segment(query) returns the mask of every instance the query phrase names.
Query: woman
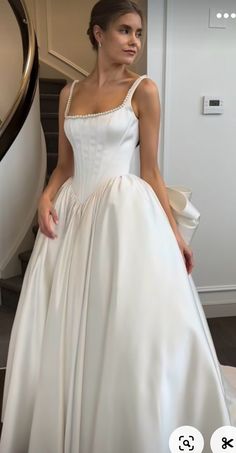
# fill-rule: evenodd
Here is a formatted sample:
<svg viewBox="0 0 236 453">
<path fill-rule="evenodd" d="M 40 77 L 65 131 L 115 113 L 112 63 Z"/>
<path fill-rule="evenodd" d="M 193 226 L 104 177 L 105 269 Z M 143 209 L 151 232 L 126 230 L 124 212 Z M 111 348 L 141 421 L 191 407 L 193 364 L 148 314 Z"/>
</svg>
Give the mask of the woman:
<svg viewBox="0 0 236 453">
<path fill-rule="evenodd" d="M 58 163 L 39 201 L 38 218 L 40 228 L 25 276 L 10 342 L 4 392 L 3 411 L 4 420 L 0 453 L 152 453 L 169 451 L 168 440 L 173 430 L 182 425 L 191 425 L 200 430 L 205 438 L 206 452 L 210 452 L 210 437 L 218 426 L 236 424 L 236 392 L 230 396 L 228 384 L 221 373 L 211 337 L 198 295 L 189 275 L 193 267 L 193 254 L 179 233 L 168 203 L 166 188 L 157 165 L 157 154 L 160 118 L 160 105 L 157 86 L 150 78 L 133 73 L 128 68 L 140 52 L 143 17 L 137 5 L 129 0 L 101 0 L 92 9 L 88 35 L 97 54 L 96 66 L 85 80 L 69 84 L 61 91 L 59 111 L 59 152 Z M 140 177 L 131 173 L 130 169 L 138 142 L 140 146 Z"/>
</svg>

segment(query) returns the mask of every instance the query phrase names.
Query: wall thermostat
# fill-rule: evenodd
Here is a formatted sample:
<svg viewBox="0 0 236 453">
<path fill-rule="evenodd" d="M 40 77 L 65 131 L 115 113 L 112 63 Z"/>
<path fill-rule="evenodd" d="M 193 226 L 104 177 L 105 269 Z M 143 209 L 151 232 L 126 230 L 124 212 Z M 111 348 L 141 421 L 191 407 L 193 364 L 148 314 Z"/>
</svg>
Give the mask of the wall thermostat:
<svg viewBox="0 0 236 453">
<path fill-rule="evenodd" d="M 222 114 L 223 112 L 223 99 L 219 97 L 213 96 L 204 96 L 203 99 L 203 114 Z"/>
</svg>

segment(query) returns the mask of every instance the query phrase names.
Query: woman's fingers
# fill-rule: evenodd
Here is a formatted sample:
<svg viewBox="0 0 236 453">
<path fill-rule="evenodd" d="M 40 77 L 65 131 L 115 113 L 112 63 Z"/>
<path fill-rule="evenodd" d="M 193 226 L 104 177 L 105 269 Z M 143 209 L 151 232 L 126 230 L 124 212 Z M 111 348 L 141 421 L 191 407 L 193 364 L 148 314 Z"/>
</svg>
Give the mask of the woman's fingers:
<svg viewBox="0 0 236 453">
<path fill-rule="evenodd" d="M 40 231 L 45 235 L 50 238 L 55 239 L 53 238 L 57 237 L 53 231 L 47 224 L 42 224 L 42 223 L 38 226 L 40 227 Z"/>
<path fill-rule="evenodd" d="M 45 227 L 46 225 L 46 230 L 48 233 L 49 237 L 53 239 L 57 236 L 54 230 L 53 226 L 54 224 L 51 216 L 49 216 L 49 219 L 48 217 Z"/>
<path fill-rule="evenodd" d="M 53 220 L 56 224 L 57 224 L 59 220 L 58 217 L 56 210 L 54 206 L 52 206 L 52 208 L 50 210 Z"/>
<path fill-rule="evenodd" d="M 48 237 L 53 239 L 57 237 L 57 235 L 54 231 L 52 225 L 52 217 L 49 213 L 47 216 L 41 216 L 38 220 L 40 231 Z"/>
<path fill-rule="evenodd" d="M 193 258 L 193 253 L 190 247 L 181 239 L 179 242 L 179 246 L 184 259 L 185 264 L 187 272 L 190 273 L 191 273 L 192 270 L 194 265 Z"/>
<path fill-rule="evenodd" d="M 53 239 L 57 237 L 57 235 L 54 230 L 54 224 L 58 224 L 59 219 L 58 218 L 57 212 L 54 206 L 49 198 L 44 196 L 41 196 L 38 207 L 38 222 L 40 230 L 40 231 L 48 237 Z"/>
<path fill-rule="evenodd" d="M 186 248 L 184 252 L 185 258 L 186 266 L 188 273 L 191 273 L 192 270 L 194 265 L 193 258 L 193 253 L 191 249 L 187 248 L 187 250 Z"/>
</svg>

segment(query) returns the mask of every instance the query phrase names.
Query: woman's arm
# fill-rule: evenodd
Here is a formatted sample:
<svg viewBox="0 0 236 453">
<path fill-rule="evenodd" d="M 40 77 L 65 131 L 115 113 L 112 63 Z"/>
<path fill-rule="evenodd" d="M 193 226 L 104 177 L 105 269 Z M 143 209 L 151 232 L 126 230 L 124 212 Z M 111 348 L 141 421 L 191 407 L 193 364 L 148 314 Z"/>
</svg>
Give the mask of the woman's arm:
<svg viewBox="0 0 236 453">
<path fill-rule="evenodd" d="M 179 233 L 176 222 L 173 216 L 169 202 L 167 191 L 157 163 L 157 156 L 159 140 L 160 118 L 161 112 L 159 94 L 155 82 L 150 79 L 144 79 L 137 90 L 137 102 L 139 114 L 140 147 L 140 177 L 151 185 L 164 209 L 175 235 L 179 235 Z"/>
<path fill-rule="evenodd" d="M 51 175 L 46 187 L 40 197 L 46 197 L 52 200 L 61 186 L 69 177 L 73 175 L 74 168 L 73 151 L 71 145 L 66 136 L 64 130 L 64 114 L 67 102 L 69 95 L 71 84 L 67 84 L 60 92 L 59 103 L 59 126 L 58 149 L 58 158 L 57 165 Z"/>
<path fill-rule="evenodd" d="M 181 252 L 185 262 L 188 273 L 191 273 L 194 265 L 193 260 L 193 253 L 189 246 L 185 242 L 180 233 L 170 207 L 169 200 L 166 187 L 160 172 L 157 161 L 157 156 L 159 140 L 160 118 L 160 102 L 158 89 L 154 81 L 150 79 L 144 79 L 135 92 L 137 93 L 136 100 L 138 108 L 140 140 L 140 177 L 149 183 L 155 192 L 162 206 L 165 211 L 179 246 Z"/>
<path fill-rule="evenodd" d="M 59 105 L 59 130 L 58 153 L 58 160 L 57 165 L 50 177 L 49 182 L 39 198 L 38 207 L 38 222 L 40 231 L 48 237 L 54 240 L 57 236 L 54 230 L 54 227 L 51 220 L 56 224 L 59 222 L 59 218 L 53 203 L 53 200 L 58 190 L 61 186 L 73 173 L 74 162 L 73 157 L 73 151 L 64 131 L 64 113 L 69 94 L 71 84 L 67 84 L 60 92 Z"/>
</svg>

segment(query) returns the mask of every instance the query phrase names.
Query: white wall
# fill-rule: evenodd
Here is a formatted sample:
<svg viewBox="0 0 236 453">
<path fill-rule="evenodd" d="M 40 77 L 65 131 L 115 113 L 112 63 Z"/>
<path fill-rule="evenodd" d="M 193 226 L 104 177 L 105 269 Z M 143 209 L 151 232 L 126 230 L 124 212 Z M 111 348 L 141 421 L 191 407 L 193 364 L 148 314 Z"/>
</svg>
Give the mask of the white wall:
<svg viewBox="0 0 236 453">
<path fill-rule="evenodd" d="M 199 291 L 203 302 L 212 305 L 222 303 L 236 305 L 236 243 L 235 239 L 236 223 L 236 214 L 234 208 L 236 204 L 236 180 L 234 175 L 236 166 L 236 137 L 235 133 L 236 103 L 235 79 L 236 73 L 236 20 L 228 21 L 226 29 L 209 28 L 209 7 L 222 7 L 222 1 L 197 2 L 193 0 L 149 0 L 148 72 L 159 84 L 162 108 L 162 120 L 161 141 L 159 149 L 161 165 L 166 184 L 185 185 L 193 190 L 192 201 L 201 213 L 201 223 L 192 244 L 195 260 L 195 267 L 192 275 Z M 202 115 L 202 95 L 222 95 L 225 105 L 224 115 Z M 223 3 L 224 11 L 235 11 L 234 0 L 229 0 Z"/>
<path fill-rule="evenodd" d="M 37 86 L 35 97 L 28 116 L 21 130 L 1 162 L 0 169 L 0 210 L 1 214 L 0 231 L 0 277 L 5 278 L 20 273 L 20 263 L 18 259 L 19 248 L 27 233 L 37 211 L 38 201 L 44 185 L 46 169 L 46 146 L 40 123 L 39 92 L 39 87 Z M 33 236 L 30 230 L 32 237 L 31 243 L 33 244 Z"/>
</svg>

